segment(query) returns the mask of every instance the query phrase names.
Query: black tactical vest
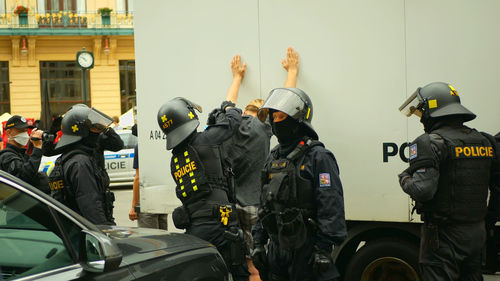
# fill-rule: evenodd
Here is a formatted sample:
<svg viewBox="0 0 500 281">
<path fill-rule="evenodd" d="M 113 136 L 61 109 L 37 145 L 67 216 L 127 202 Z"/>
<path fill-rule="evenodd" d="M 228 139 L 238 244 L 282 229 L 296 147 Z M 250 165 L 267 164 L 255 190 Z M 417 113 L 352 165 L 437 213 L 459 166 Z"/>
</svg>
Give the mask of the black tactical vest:
<svg viewBox="0 0 500 281">
<path fill-rule="evenodd" d="M 492 161 L 495 157 L 495 151 L 490 141 L 482 134 L 473 129 L 466 128 L 459 130 L 446 127 L 430 132 L 441 136 L 445 141 L 446 145 L 449 149 L 448 156 L 445 161 L 440 163 L 439 167 L 440 175 L 438 189 L 433 199 L 428 203 L 424 203 L 425 218 L 429 214 L 430 218 L 439 221 L 466 222 L 475 222 L 484 220 L 487 210 L 487 200 Z"/>
<path fill-rule="evenodd" d="M 176 196 L 180 199 L 183 204 L 190 204 L 208 196 L 213 189 L 221 189 L 227 193 L 229 192 L 230 177 L 228 176 L 229 168 L 224 164 L 224 160 L 221 152 L 220 145 L 196 145 L 188 144 L 186 148 L 174 154 L 171 160 L 171 173 L 173 178 L 176 183 Z"/>
<path fill-rule="evenodd" d="M 53 169 L 49 176 L 49 186 L 51 190 L 51 196 L 55 199 L 77 212 L 80 213 L 74 194 L 70 194 L 70 186 L 65 179 L 63 167 L 64 163 L 76 154 L 83 154 L 89 156 L 93 165 L 93 168 L 99 187 L 103 194 L 104 204 L 103 208 L 105 212 L 106 217 L 109 222 L 114 222 L 113 213 L 114 194 L 109 189 L 109 177 L 104 169 L 104 171 L 98 166 L 96 161 L 87 153 L 85 151 L 76 149 L 64 154 L 57 158 Z"/>
<path fill-rule="evenodd" d="M 315 219 L 315 206 L 313 194 L 313 181 L 304 178 L 300 175 L 300 171 L 304 169 L 302 163 L 308 150 L 312 147 L 318 145 L 324 146 L 321 142 L 309 139 L 305 139 L 299 143 L 297 147 L 285 158 L 279 158 L 276 148 L 272 150 L 270 162 L 267 167 L 263 172 L 262 180 L 263 184 L 261 199 L 262 205 L 259 213 L 259 217 L 263 226 L 272 239 L 278 239 L 281 247 L 288 248 L 297 248 L 301 246 L 305 240 L 307 234 L 306 225 L 308 225 L 308 219 Z"/>
</svg>

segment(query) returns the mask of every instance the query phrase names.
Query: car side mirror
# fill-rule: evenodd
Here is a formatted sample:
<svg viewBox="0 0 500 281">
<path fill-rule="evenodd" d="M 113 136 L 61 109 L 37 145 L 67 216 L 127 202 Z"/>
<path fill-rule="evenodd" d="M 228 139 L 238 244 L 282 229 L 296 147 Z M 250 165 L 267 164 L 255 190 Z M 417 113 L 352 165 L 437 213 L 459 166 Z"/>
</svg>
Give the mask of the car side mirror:
<svg viewBox="0 0 500 281">
<path fill-rule="evenodd" d="M 86 230 L 82 230 L 80 238 L 80 246 L 79 253 L 82 266 L 86 271 L 97 272 L 107 272 L 118 268 L 122 259 L 122 254 L 118 247 L 113 243 L 111 239 L 101 232 Z"/>
</svg>

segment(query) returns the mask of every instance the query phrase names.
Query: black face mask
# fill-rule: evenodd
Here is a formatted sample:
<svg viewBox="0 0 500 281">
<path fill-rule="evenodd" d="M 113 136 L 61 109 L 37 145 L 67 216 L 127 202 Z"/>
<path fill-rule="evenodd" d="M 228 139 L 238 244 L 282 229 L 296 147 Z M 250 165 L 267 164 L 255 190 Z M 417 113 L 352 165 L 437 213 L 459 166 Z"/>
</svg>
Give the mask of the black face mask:
<svg viewBox="0 0 500 281">
<path fill-rule="evenodd" d="M 284 144 L 292 142 L 303 136 L 300 132 L 300 125 L 298 121 L 294 119 L 289 116 L 285 120 L 278 122 L 272 122 L 272 130 L 274 134 L 278 139 L 279 143 Z"/>
<path fill-rule="evenodd" d="M 100 133 L 89 132 L 89 135 L 85 138 L 83 140 L 83 144 L 88 147 L 93 148 L 94 148 L 97 146 L 98 140 Z"/>
</svg>

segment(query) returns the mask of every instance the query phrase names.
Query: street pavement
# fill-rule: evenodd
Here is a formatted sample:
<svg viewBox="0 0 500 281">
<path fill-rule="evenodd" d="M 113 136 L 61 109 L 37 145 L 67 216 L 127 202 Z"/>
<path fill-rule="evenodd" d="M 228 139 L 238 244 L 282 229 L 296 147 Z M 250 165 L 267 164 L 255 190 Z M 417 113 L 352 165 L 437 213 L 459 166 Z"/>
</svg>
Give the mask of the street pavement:
<svg viewBox="0 0 500 281">
<path fill-rule="evenodd" d="M 126 187 L 128 188 L 113 189 L 116 198 L 114 206 L 114 215 L 117 226 L 127 226 L 136 227 L 138 222 L 134 221 L 129 221 L 128 214 L 131 208 L 132 192 L 132 187 Z M 485 281 L 500 281 L 500 274 L 494 275 L 485 275 L 484 278 Z M 168 224 L 169 226 L 169 231 L 178 232 L 183 232 L 175 228 L 171 219 L 170 215 Z"/>
</svg>

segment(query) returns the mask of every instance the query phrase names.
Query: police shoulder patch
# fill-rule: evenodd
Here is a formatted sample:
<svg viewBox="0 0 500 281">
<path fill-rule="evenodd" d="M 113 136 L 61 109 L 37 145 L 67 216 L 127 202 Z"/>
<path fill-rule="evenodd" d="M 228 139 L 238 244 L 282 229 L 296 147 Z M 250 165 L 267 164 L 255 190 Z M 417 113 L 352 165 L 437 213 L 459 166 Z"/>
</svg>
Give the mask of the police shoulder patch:
<svg viewBox="0 0 500 281">
<path fill-rule="evenodd" d="M 330 174 L 328 173 L 323 173 L 319 174 L 319 187 L 331 187 Z"/>
<path fill-rule="evenodd" d="M 418 155 L 417 149 L 417 145 L 416 143 L 414 144 L 409 147 L 409 159 L 411 160 L 415 159 Z"/>
</svg>

